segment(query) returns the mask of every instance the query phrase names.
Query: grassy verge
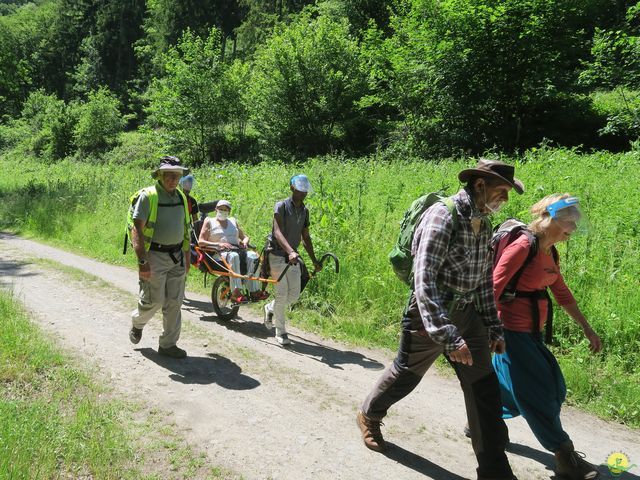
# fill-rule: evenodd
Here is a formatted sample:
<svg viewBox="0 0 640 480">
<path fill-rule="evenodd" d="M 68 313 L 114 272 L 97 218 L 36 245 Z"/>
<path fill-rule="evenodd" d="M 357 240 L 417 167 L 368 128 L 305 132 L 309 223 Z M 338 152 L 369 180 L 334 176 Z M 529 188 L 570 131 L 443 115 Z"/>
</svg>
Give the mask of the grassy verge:
<svg viewBox="0 0 640 480">
<path fill-rule="evenodd" d="M 427 162 L 416 160 L 391 161 L 374 158 L 355 160 L 333 157 L 309 160 L 304 166 L 272 162 L 255 165 L 223 164 L 195 169 L 197 184 L 193 192 L 200 202 L 225 197 L 234 205 L 233 213 L 259 246 L 269 229 L 274 201 L 286 197 L 288 177 L 302 170 L 310 177 L 316 191 L 306 200 L 311 212 L 311 231 L 317 252 L 332 251 L 342 260 L 340 276 L 324 270 L 309 286 L 292 315 L 292 321 L 307 329 L 356 344 L 396 347 L 400 316 L 407 293 L 405 288 L 393 275 L 386 256 L 394 242 L 402 214 L 413 199 L 425 192 L 443 189 L 451 193 L 459 189 L 456 173 L 471 162 L 460 161 Z M 541 149 L 517 160 L 517 174 L 528 188 L 523 196 L 514 195 L 495 223 L 512 216 L 528 220 L 528 207 L 546 194 L 565 191 L 579 196 L 591 222 L 591 233 L 560 246 L 563 273 L 586 316 L 603 339 L 606 351 L 599 356 L 590 356 L 580 330 L 558 308 L 555 323 L 556 351 L 566 372 L 571 401 L 606 418 L 640 427 L 640 375 L 636 366 L 640 358 L 640 296 L 638 286 L 640 275 L 640 230 L 637 225 L 638 185 L 640 181 L 640 156 L 636 153 L 582 155 L 572 151 Z M 0 161 L 0 226 L 109 262 L 133 265 L 133 257 L 121 255 L 125 214 L 128 197 L 140 187 L 151 183 L 148 171 L 120 166 L 82 164 L 65 161 L 50 165 L 6 154 Z M 188 287 L 202 291 L 200 273 L 192 271 Z"/>
<path fill-rule="evenodd" d="M 7 292 L 0 291 L 0 479 L 73 478 L 126 479 L 231 478 L 227 472 L 208 466 L 202 455 L 196 454 L 178 438 L 171 426 L 158 427 L 160 419 L 140 405 L 136 405 L 113 398 L 110 393 L 51 343 L 28 319 L 25 313 Z"/>
</svg>

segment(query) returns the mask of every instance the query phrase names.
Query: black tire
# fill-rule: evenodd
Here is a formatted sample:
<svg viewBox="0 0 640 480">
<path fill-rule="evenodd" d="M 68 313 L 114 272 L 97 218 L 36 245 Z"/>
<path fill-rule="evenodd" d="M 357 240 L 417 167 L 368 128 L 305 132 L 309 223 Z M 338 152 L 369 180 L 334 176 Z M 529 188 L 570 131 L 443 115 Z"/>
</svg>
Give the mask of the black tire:
<svg viewBox="0 0 640 480">
<path fill-rule="evenodd" d="M 228 321 L 236 317 L 239 309 L 239 305 L 233 305 L 230 299 L 231 295 L 231 290 L 228 276 L 219 276 L 215 281 L 212 287 L 211 296 L 214 310 L 220 320 Z"/>
</svg>

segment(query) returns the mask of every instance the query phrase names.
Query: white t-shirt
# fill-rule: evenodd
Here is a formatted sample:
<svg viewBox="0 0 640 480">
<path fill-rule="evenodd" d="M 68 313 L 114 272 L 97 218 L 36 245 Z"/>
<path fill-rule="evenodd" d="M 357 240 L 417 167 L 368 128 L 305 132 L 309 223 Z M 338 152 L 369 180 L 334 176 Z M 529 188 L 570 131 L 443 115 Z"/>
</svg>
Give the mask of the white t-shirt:
<svg viewBox="0 0 640 480">
<path fill-rule="evenodd" d="M 237 220 L 233 217 L 229 217 L 227 220 L 227 225 L 224 229 L 216 218 L 209 217 L 205 227 L 207 236 L 206 240 L 216 243 L 228 243 L 232 245 L 239 245 L 239 230 L 237 224 Z"/>
</svg>

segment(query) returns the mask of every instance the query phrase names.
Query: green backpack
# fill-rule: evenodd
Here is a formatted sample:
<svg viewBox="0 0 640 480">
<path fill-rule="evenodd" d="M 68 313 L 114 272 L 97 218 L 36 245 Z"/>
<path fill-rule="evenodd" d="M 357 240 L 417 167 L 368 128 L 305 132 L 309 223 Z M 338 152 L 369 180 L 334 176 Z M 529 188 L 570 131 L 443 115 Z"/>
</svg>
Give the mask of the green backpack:
<svg viewBox="0 0 640 480">
<path fill-rule="evenodd" d="M 388 256 L 394 271 L 400 280 L 410 286 L 413 284 L 413 258 L 411 250 L 415 229 L 423 214 L 427 209 L 436 203 L 441 202 L 447 207 L 452 216 L 453 222 L 453 233 L 456 232 L 458 225 L 457 211 L 452 197 L 448 197 L 442 196 L 439 192 L 425 194 L 414 201 L 404 215 L 400 228 L 400 233 L 395 245 Z"/>
</svg>

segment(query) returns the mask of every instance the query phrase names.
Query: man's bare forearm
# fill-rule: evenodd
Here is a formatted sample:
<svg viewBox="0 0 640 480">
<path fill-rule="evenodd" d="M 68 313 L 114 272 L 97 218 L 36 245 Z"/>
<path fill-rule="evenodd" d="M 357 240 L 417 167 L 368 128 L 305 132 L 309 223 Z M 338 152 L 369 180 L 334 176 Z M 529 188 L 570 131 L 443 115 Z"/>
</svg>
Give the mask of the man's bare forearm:
<svg viewBox="0 0 640 480">
<path fill-rule="evenodd" d="M 131 231 L 131 237 L 132 245 L 138 259 L 138 260 L 142 260 L 147 258 L 146 253 L 144 242 L 144 235 L 142 232 L 142 226 L 134 225 Z"/>
</svg>

